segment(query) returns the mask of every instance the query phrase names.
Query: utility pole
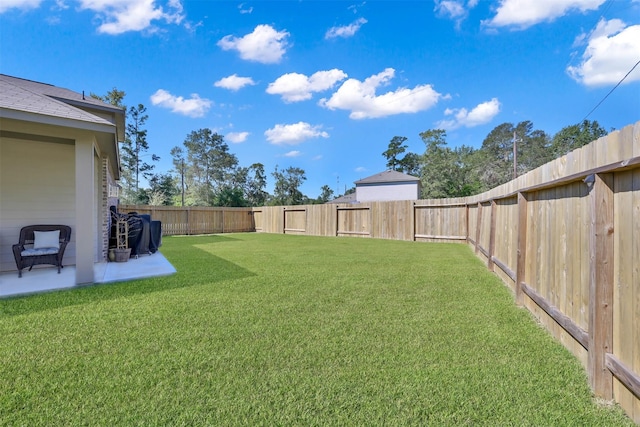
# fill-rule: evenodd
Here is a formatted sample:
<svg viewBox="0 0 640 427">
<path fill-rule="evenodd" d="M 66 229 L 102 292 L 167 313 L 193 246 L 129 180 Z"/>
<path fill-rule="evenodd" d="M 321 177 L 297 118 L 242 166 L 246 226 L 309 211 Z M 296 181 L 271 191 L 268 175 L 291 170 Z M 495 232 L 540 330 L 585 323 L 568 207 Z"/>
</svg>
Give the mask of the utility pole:
<svg viewBox="0 0 640 427">
<path fill-rule="evenodd" d="M 516 132 L 514 129 L 513 136 L 513 179 L 516 179 L 518 175 L 517 172 L 517 143 L 522 141 L 522 139 L 518 139 L 516 136 Z"/>
</svg>

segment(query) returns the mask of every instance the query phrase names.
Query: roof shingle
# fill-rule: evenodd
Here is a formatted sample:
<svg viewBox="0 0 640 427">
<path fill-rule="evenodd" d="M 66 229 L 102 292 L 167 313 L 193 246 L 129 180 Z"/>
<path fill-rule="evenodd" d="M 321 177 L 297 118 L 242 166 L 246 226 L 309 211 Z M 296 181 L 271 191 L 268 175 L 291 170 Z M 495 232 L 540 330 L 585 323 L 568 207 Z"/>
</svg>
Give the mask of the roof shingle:
<svg viewBox="0 0 640 427">
<path fill-rule="evenodd" d="M 105 124 L 113 126 L 114 124 L 105 119 L 69 104 L 71 103 L 97 109 L 122 113 L 121 109 L 92 98 L 86 98 L 81 94 L 65 89 L 46 84 L 0 74 L 0 108 L 70 119 L 99 124 Z"/>
</svg>

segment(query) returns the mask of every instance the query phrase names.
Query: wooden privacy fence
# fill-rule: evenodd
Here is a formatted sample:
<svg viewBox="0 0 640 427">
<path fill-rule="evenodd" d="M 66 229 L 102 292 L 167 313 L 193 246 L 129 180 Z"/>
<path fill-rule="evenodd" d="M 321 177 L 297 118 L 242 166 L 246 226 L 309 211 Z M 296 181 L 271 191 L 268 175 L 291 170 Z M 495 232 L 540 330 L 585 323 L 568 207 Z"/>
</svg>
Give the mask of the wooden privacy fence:
<svg viewBox="0 0 640 427">
<path fill-rule="evenodd" d="M 464 199 L 449 199 L 445 202 L 430 200 L 383 202 L 369 202 L 350 205 L 334 204 L 295 206 L 281 206 L 253 208 L 255 225 L 258 232 L 296 234 L 320 236 L 343 236 L 379 238 L 383 239 L 452 242 L 467 242 L 467 208 Z"/>
<path fill-rule="evenodd" d="M 162 235 L 188 235 L 255 231 L 251 208 L 205 207 L 146 206 L 136 205 L 119 205 L 118 210 L 125 213 L 132 212 L 151 215 L 152 219 L 162 221 Z"/>
<path fill-rule="evenodd" d="M 514 292 L 517 303 L 529 309 L 551 333 L 583 363 L 596 396 L 616 400 L 635 422 L 640 423 L 640 122 L 591 143 L 516 179 L 482 194 L 468 198 L 327 205 L 291 206 L 254 208 L 255 227 L 258 232 L 467 243 Z"/>
<path fill-rule="evenodd" d="M 513 290 L 517 303 L 529 309 L 553 335 L 580 360 L 587 371 L 592 388 L 599 397 L 616 400 L 635 422 L 640 423 L 640 122 L 591 143 L 514 180 L 477 196 L 452 199 L 250 208 L 210 208 L 120 207 L 121 211 L 134 210 L 162 221 L 164 234 L 192 234 L 249 231 L 321 236 L 336 236 L 421 241 L 466 243 Z"/>
</svg>

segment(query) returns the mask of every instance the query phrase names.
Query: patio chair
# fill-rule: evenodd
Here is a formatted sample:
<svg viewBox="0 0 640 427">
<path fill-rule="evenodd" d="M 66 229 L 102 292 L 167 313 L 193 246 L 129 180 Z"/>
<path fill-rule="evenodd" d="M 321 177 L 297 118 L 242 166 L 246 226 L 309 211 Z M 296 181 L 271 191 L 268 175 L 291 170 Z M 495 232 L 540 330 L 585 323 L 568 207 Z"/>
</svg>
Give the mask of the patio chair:
<svg viewBox="0 0 640 427">
<path fill-rule="evenodd" d="M 32 225 L 23 227 L 20 232 L 19 243 L 12 246 L 14 256 L 19 276 L 22 277 L 22 270 L 27 267 L 31 270 L 34 265 L 48 264 L 57 266 L 59 275 L 62 265 L 62 261 L 67 244 L 70 240 L 71 232 L 71 227 L 64 225 Z"/>
</svg>

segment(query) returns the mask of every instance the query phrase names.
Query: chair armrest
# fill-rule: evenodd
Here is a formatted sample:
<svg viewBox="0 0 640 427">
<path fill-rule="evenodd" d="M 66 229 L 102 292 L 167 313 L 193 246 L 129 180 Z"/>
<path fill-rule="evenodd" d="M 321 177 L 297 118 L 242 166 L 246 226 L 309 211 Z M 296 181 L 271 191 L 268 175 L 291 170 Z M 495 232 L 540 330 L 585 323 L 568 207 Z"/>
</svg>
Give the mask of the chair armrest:
<svg viewBox="0 0 640 427">
<path fill-rule="evenodd" d="M 17 265 L 19 265 L 22 259 L 22 255 L 21 254 L 24 249 L 24 244 L 16 244 L 12 245 L 12 251 Z"/>
<path fill-rule="evenodd" d="M 60 243 L 59 250 L 58 254 L 59 253 L 62 258 L 63 255 L 65 250 L 68 243 L 67 241 L 64 241 Z"/>
</svg>

